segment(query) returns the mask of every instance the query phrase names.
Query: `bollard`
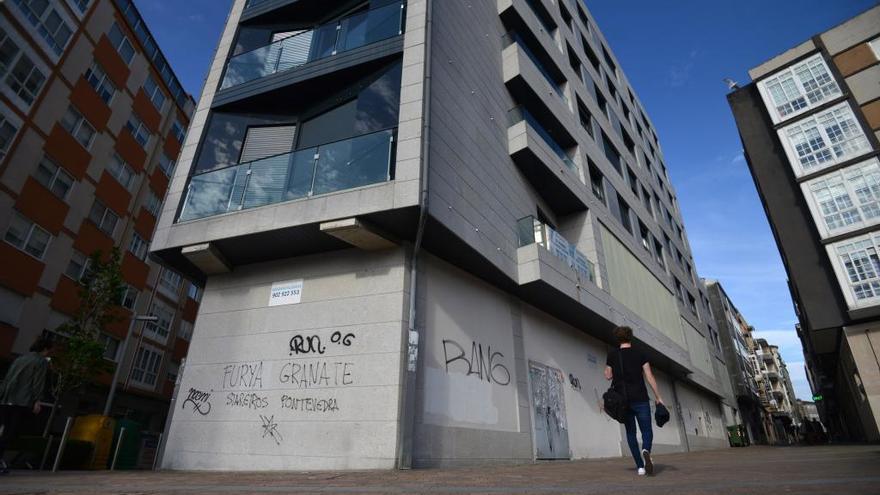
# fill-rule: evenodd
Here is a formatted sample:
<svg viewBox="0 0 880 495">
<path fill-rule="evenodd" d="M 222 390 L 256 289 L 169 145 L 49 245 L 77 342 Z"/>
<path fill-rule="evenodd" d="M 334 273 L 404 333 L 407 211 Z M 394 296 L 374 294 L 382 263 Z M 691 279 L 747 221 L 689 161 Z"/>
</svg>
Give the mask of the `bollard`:
<svg viewBox="0 0 880 495">
<path fill-rule="evenodd" d="M 117 460 L 124 436 L 125 432 L 125 428 L 123 426 L 120 430 L 119 436 L 117 440 L 117 443 L 112 460 L 110 469 L 111 471 L 115 470 Z"/>
<path fill-rule="evenodd" d="M 160 433 L 155 451 L 154 459 L 152 469 L 154 472 L 157 468 L 158 460 L 159 460 L 160 446 L 162 445 L 163 437 L 164 433 Z"/>
<path fill-rule="evenodd" d="M 66 423 L 64 431 L 61 439 L 56 457 L 53 466 L 52 473 L 57 472 L 58 468 L 59 468 L 63 453 L 73 421 L 73 417 L 68 417 Z"/>
<path fill-rule="evenodd" d="M 49 435 L 48 442 L 44 451 L 39 468 L 39 470 L 44 470 L 46 462 L 49 456 L 52 444 L 54 440 L 54 435 Z"/>
</svg>

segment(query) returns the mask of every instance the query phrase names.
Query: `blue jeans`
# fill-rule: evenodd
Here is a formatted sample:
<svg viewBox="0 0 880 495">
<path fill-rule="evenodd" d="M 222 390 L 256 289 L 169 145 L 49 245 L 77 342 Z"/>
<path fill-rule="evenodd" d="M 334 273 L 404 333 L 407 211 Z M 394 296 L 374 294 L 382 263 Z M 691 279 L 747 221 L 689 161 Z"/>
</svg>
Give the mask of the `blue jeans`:
<svg viewBox="0 0 880 495">
<path fill-rule="evenodd" d="M 635 402 L 629 404 L 625 419 L 625 425 L 627 440 L 633 458 L 638 468 L 643 468 L 644 464 L 638 442 L 636 428 L 636 422 L 638 422 L 638 427 L 642 435 L 642 448 L 650 452 L 652 448 L 653 438 L 653 434 L 651 416 L 651 408 L 649 402 Z"/>
</svg>

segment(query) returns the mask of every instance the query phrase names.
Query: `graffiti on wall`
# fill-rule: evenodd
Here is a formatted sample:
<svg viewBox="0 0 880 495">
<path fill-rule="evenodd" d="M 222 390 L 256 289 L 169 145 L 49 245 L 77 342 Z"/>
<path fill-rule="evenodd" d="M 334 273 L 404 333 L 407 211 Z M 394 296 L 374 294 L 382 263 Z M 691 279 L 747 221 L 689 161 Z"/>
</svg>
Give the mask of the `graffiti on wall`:
<svg viewBox="0 0 880 495">
<path fill-rule="evenodd" d="M 468 377 L 473 375 L 481 381 L 506 386 L 510 384 L 511 374 L 504 361 L 504 354 L 493 350 L 490 344 L 485 347 L 476 341 L 472 342 L 469 355 L 463 346 L 453 340 L 446 339 L 442 340 L 446 372 L 455 371 L 464 372 Z"/>
</svg>

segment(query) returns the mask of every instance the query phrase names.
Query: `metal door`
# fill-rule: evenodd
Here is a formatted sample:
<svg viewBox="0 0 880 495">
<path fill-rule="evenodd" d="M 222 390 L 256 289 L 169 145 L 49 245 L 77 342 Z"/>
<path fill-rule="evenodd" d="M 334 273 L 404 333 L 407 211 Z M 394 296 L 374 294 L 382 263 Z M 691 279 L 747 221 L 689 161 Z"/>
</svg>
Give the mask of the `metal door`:
<svg viewBox="0 0 880 495">
<path fill-rule="evenodd" d="M 529 372 L 534 412 L 534 420 L 536 455 L 537 459 L 570 459 L 569 443 L 564 398 L 564 377 L 560 370 L 543 365 L 539 363 L 529 362 Z"/>
</svg>

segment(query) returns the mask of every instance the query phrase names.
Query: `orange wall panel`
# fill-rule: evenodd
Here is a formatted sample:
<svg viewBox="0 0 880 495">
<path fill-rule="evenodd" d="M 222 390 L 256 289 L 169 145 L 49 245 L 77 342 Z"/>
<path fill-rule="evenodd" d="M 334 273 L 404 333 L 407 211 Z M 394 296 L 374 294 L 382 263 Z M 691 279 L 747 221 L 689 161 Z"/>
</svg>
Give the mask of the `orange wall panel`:
<svg viewBox="0 0 880 495">
<path fill-rule="evenodd" d="M 142 121 L 153 134 L 158 134 L 161 120 L 161 115 L 147 96 L 142 87 L 137 93 L 133 102 L 133 111 L 140 117 Z"/>
<path fill-rule="evenodd" d="M 141 208 L 135 221 L 134 230 L 144 239 L 151 239 L 153 234 L 157 219 L 148 211 L 145 208 Z"/>
<path fill-rule="evenodd" d="M 169 179 L 158 165 L 150 176 L 150 183 L 154 192 L 156 193 L 159 198 L 164 198 L 166 192 L 169 184 Z"/>
<path fill-rule="evenodd" d="M 31 296 L 36 290 L 45 265 L 40 261 L 14 247 L 6 242 L 0 241 L 0 284 L 24 296 Z"/>
<path fill-rule="evenodd" d="M 94 56 L 117 88 L 122 88 L 126 86 L 130 73 L 130 69 L 112 45 L 106 35 L 102 35 L 97 44 L 94 51 Z"/>
<path fill-rule="evenodd" d="M 137 172 L 143 171 L 146 164 L 146 153 L 142 146 L 135 140 L 128 129 L 123 128 L 117 137 L 115 149 L 119 156 Z"/>
<path fill-rule="evenodd" d="M 166 138 L 163 147 L 163 149 L 166 155 L 173 160 L 176 160 L 180 152 L 182 145 L 173 134 L 169 134 Z"/>
<path fill-rule="evenodd" d="M 100 132 L 104 130 L 112 112 L 105 102 L 99 97 L 97 93 L 82 76 L 74 86 L 70 98 L 71 101 L 88 121 Z"/>
<path fill-rule="evenodd" d="M 50 304 L 52 308 L 66 315 L 73 315 L 77 310 L 79 306 L 79 291 L 80 287 L 78 283 L 66 276 L 62 276 L 57 285 Z"/>
<path fill-rule="evenodd" d="M 187 321 L 192 323 L 195 322 L 198 313 L 199 303 L 188 297 L 187 297 L 183 307 L 182 318 Z"/>
<path fill-rule="evenodd" d="M 129 205 L 131 201 L 131 193 L 105 171 L 102 175 L 96 187 L 95 194 L 105 205 L 111 209 L 122 219 L 126 217 Z"/>
<path fill-rule="evenodd" d="M 127 333 L 131 322 L 132 313 L 128 310 L 120 306 L 111 310 L 113 315 L 115 316 L 115 319 L 105 326 L 104 331 L 109 334 L 120 340 L 125 339 Z"/>
<path fill-rule="evenodd" d="M 185 357 L 188 351 L 189 343 L 185 340 L 181 338 L 176 338 L 174 343 L 172 357 L 173 361 L 180 361 L 184 357 Z"/>
<path fill-rule="evenodd" d="M 133 255 L 130 251 L 126 251 L 123 257 L 121 265 L 121 269 L 124 280 L 139 290 L 143 290 L 146 286 L 147 279 L 149 274 L 149 266 L 144 262 Z"/>
<path fill-rule="evenodd" d="M 114 243 L 112 238 L 99 229 L 94 223 L 87 219 L 82 222 L 78 235 L 74 242 L 74 248 L 88 256 L 99 250 L 106 255 L 112 248 Z"/>
<path fill-rule="evenodd" d="M 846 77 L 878 62 L 878 60 L 870 46 L 866 43 L 862 43 L 834 57 L 833 60 L 844 77 Z"/>
<path fill-rule="evenodd" d="M 90 153 L 63 128 L 56 123 L 44 145 L 45 152 L 54 160 L 63 167 L 77 179 L 80 180 L 85 176 L 87 169 L 92 157 Z"/>
<path fill-rule="evenodd" d="M 15 208 L 47 230 L 56 237 L 61 230 L 70 206 L 33 178 L 28 177 L 16 202 Z"/>
<path fill-rule="evenodd" d="M 862 110 L 869 125 L 874 131 L 880 129 L 880 100 L 877 100 L 866 105 L 862 106 Z"/>
</svg>

